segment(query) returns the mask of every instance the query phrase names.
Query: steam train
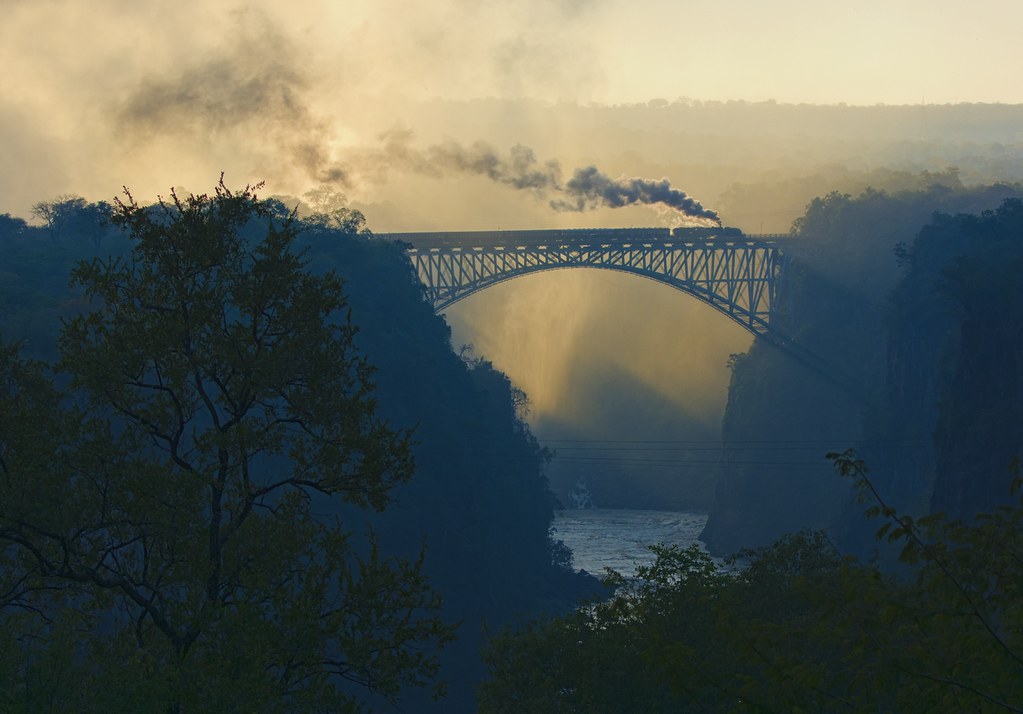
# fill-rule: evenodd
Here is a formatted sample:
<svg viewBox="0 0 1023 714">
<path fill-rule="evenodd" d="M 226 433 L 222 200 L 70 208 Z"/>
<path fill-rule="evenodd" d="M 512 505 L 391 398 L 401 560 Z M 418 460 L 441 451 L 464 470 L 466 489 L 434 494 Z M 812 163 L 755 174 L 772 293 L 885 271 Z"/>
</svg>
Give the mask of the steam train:
<svg viewBox="0 0 1023 714">
<path fill-rule="evenodd" d="M 660 227 L 656 228 L 601 228 L 579 229 L 523 230 L 396 233 L 377 234 L 382 238 L 404 242 L 420 248 L 475 245 L 543 245 L 558 243 L 656 242 L 687 242 L 718 239 L 733 240 L 745 238 L 741 229 L 730 227 L 678 227 L 673 229 Z"/>
</svg>

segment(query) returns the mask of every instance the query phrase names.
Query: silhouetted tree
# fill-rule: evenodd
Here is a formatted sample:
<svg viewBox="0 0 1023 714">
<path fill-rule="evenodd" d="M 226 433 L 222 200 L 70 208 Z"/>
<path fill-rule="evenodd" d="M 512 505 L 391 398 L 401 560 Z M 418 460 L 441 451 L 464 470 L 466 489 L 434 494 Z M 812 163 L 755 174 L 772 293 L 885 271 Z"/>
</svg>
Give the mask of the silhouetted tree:
<svg viewBox="0 0 1023 714">
<path fill-rule="evenodd" d="M 108 228 L 113 209 L 111 205 L 104 201 L 89 203 L 76 209 L 73 213 L 74 228 L 79 233 L 89 237 L 95 246 L 99 246 Z"/>
<path fill-rule="evenodd" d="M 31 674 L 53 659 L 62 663 L 63 684 L 54 695 L 57 709 L 139 710 L 340 710 L 355 706 L 362 690 L 393 699 L 404 686 L 431 686 L 437 668 L 433 649 L 452 635 L 431 612 L 440 605 L 421 574 L 421 564 L 382 557 L 372 538 L 361 548 L 336 515 L 340 501 L 378 510 L 386 506 L 390 489 L 413 474 L 407 433 L 393 430 L 376 417 L 370 366 L 356 350 L 341 281 L 335 274 L 312 275 L 294 246 L 298 225 L 272 217 L 250 189 L 232 193 L 221 181 L 215 192 L 140 208 L 126 191 L 111 220 L 134 241 L 131 259 L 98 259 L 80 264 L 72 277 L 98 308 L 66 322 L 60 340 L 61 370 L 70 380 L 69 400 L 62 409 L 40 366 L 22 361 L 10 348 L 0 351 L 0 553 L 4 557 L 0 593 L 10 606 L 41 614 L 0 643 L 8 649 L 16 635 L 48 636 L 28 641 L 19 664 L 0 671 L 9 691 L 39 692 Z M 258 229 L 258 241 L 241 237 Z"/>
<path fill-rule="evenodd" d="M 327 228 L 337 229 L 343 233 L 354 234 L 367 234 L 366 221 L 364 214 L 358 210 L 348 207 L 346 196 L 329 186 L 325 185 L 307 192 L 304 196 L 311 209 L 310 213 L 304 218 L 307 223 Z"/>
<path fill-rule="evenodd" d="M 33 215 L 43 221 L 50 233 L 52 240 L 56 241 L 60 240 L 64 232 L 72 221 L 76 213 L 85 208 L 87 204 L 84 198 L 74 195 L 64 194 L 50 201 L 42 201 L 34 204 L 31 211 Z"/>
<path fill-rule="evenodd" d="M 612 598 L 562 617 L 536 622 L 523 629 L 496 634 L 485 653 L 492 677 L 481 687 L 481 712 L 754 711 L 1023 711 L 1023 500 L 980 516 L 972 526 L 938 515 L 917 519 L 901 514 L 880 495 L 864 463 L 849 451 L 829 455 L 839 473 L 852 479 L 872 515 L 882 520 L 877 537 L 897 545 L 908 569 L 898 578 L 884 576 L 877 568 L 840 556 L 824 533 L 806 531 L 784 537 L 768 547 L 740 553 L 741 568 L 722 568 L 698 548 L 652 547 L 658 558 L 652 566 L 639 568 L 635 580 L 611 572 L 606 580 L 617 589 Z M 1013 470 L 1014 491 L 1023 486 L 1018 461 Z"/>
</svg>

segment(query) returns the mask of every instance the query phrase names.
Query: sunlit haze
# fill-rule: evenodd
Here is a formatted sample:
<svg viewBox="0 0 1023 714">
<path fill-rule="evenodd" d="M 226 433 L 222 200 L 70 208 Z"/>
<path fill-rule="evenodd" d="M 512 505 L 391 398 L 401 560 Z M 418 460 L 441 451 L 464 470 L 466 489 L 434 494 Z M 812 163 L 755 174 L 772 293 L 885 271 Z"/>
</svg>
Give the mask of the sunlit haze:
<svg viewBox="0 0 1023 714">
<path fill-rule="evenodd" d="M 244 3 L 36 0 L 6 0 L 0 6 L 0 211 L 28 217 L 32 203 L 67 193 L 108 200 L 126 185 L 144 202 L 177 187 L 205 192 L 223 170 L 230 186 L 266 180 L 265 194 L 299 196 L 320 183 L 332 184 L 365 212 L 373 231 L 665 225 L 678 217 L 648 207 L 555 212 L 549 192 L 516 188 L 465 169 L 459 153 L 476 146 L 507 160 L 517 146 L 554 177 L 594 164 L 609 175 L 665 179 L 733 224 L 753 232 L 785 231 L 822 181 L 801 189 L 792 183 L 822 171 L 846 188 L 864 185 L 896 148 L 907 170 L 946 170 L 957 157 L 927 155 L 910 141 L 941 137 L 926 108 L 959 102 L 1023 103 L 1023 84 L 1013 78 L 1023 63 L 1023 4 L 998 0 L 868 0 L 854 4 L 813 1 L 526 0 L 511 3 L 468 0 L 257 1 Z M 750 339 L 741 329 L 666 288 L 615 278 L 613 291 L 583 273 L 568 280 L 555 275 L 481 294 L 451 310 L 456 342 L 471 342 L 534 396 L 534 419 L 579 419 L 596 407 L 580 402 L 579 376 L 614 366 L 618 340 L 599 316 L 633 310 L 641 302 L 671 313 L 629 339 L 636 351 L 628 360 L 633 375 L 712 428 L 723 412 L 728 353 L 744 349 Z M 699 107 L 732 100 L 786 104 L 910 105 L 880 144 L 856 144 L 870 131 L 857 125 L 794 127 L 786 116 L 736 114 L 738 125 L 726 127 L 712 114 L 657 114 L 663 107 Z M 747 198 L 742 185 L 779 185 L 779 198 Z M 1023 132 L 1002 127 L 991 142 L 1021 141 Z M 612 114 L 600 109 L 633 103 L 646 113 Z M 635 289 L 637 304 L 615 291 Z"/>
<path fill-rule="evenodd" d="M 397 711 L 431 714 L 556 711 L 837 711 L 1023 711 L 1023 0 L 0 0 L 0 697 L 4 711 Z"/>
<path fill-rule="evenodd" d="M 42 195 L 66 190 L 104 197 L 126 182 L 141 192 L 165 191 L 170 183 L 205 185 L 221 168 L 238 177 L 261 176 L 275 191 L 299 193 L 310 177 L 293 172 L 296 159 L 281 155 L 309 150 L 310 137 L 335 160 L 344 161 L 343 149 L 367 142 L 394 125 L 417 128 L 408 101 L 494 98 L 615 104 L 679 98 L 867 105 L 968 102 L 1023 102 L 1023 86 L 1005 78 L 1023 64 L 1023 53 L 1017 37 L 1023 6 L 1001 0 L 832 3 L 801 0 L 699 3 L 646 0 L 568 0 L 503 3 L 462 0 L 343 2 L 156 3 L 103 0 L 87 3 L 53 0 L 6 0 L 0 34 L 0 137 L 4 188 L 0 209 L 22 212 Z M 454 138 L 496 140 L 488 126 L 480 125 L 474 135 Z M 510 134 L 501 149 L 521 140 Z"/>
</svg>

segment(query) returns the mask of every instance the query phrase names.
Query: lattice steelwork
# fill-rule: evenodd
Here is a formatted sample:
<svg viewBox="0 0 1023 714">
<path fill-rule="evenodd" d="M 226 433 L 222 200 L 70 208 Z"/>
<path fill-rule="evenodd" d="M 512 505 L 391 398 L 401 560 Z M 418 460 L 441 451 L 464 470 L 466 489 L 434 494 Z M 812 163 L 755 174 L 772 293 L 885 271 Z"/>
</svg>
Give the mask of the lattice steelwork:
<svg viewBox="0 0 1023 714">
<path fill-rule="evenodd" d="M 473 240 L 460 240 L 457 233 L 447 234 L 447 240 L 437 241 L 438 234 L 422 234 L 425 240 L 416 240 L 417 234 L 393 235 L 409 244 L 407 252 L 436 311 L 442 311 L 455 302 L 497 283 L 523 275 L 546 270 L 582 267 L 623 271 L 652 279 L 688 293 L 719 310 L 757 335 L 767 336 L 769 323 L 776 305 L 784 258 L 782 251 L 773 241 L 708 239 L 681 241 L 670 238 L 655 241 L 630 239 L 629 230 L 602 231 L 598 240 L 586 240 L 592 236 L 581 230 L 579 240 L 540 241 L 536 240 L 510 241 L 504 233 L 493 233 L 490 241 L 481 240 L 479 233 L 472 234 Z"/>
</svg>

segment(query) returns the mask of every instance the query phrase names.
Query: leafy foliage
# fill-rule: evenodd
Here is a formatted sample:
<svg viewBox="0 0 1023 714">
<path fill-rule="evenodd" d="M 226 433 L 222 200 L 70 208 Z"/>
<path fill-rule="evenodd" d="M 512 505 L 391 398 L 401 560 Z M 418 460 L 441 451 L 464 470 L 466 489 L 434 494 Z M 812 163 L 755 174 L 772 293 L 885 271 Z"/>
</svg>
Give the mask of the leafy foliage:
<svg viewBox="0 0 1023 714">
<path fill-rule="evenodd" d="M 82 262 L 72 275 L 95 309 L 67 321 L 61 334 L 58 375 L 67 395 L 52 386 L 42 366 L 23 361 L 11 347 L 0 353 L 5 421 L 0 436 L 4 491 L 0 509 L 5 605 L 43 618 L 20 618 L 5 630 L 5 647 L 21 649 L 19 662 L 1 673 L 25 707 L 48 691 L 52 710 L 138 709 L 141 702 L 172 710 L 337 710 L 358 708 L 362 691 L 393 698 L 407 685 L 434 685 L 437 663 L 431 650 L 452 636 L 435 614 L 440 602 L 422 574 L 422 558 L 408 562 L 382 556 L 371 536 L 363 545 L 343 525 L 337 503 L 382 510 L 392 489 L 413 474 L 408 432 L 391 430 L 376 414 L 370 366 L 357 350 L 340 279 L 332 273 L 315 276 L 293 246 L 300 228 L 292 218 L 270 215 L 250 188 L 233 193 L 221 183 L 213 193 L 142 208 L 127 193 L 111 220 L 133 238 L 131 255 Z M 59 661 L 62 683 L 36 678 L 49 661 Z"/>
<path fill-rule="evenodd" d="M 346 305 L 335 322 L 342 323 L 349 308 L 359 328 L 352 337 L 358 352 L 374 364 L 372 399 L 377 417 L 391 424 L 417 425 L 409 446 L 417 467 L 415 477 L 390 487 L 384 511 L 339 504 L 339 498 L 313 495 L 313 512 L 341 522 L 349 532 L 374 532 L 379 553 L 403 559 L 444 596 L 439 616 L 446 622 L 459 622 L 458 639 L 439 650 L 424 642 L 420 651 L 439 662 L 448 695 L 435 702 L 431 688 L 406 688 L 400 695 L 401 706 L 413 712 L 475 711 L 474 688 L 484 673 L 479 654 L 485 625 L 501 626 L 537 611 L 565 612 L 595 583 L 566 569 L 568 554 L 549 537 L 553 505 L 544 472 L 545 455 L 516 411 L 514 387 L 484 359 L 467 365 L 451 349 L 449 327 L 422 299 L 422 287 L 400 245 L 378 239 L 361 226 L 358 232 L 346 232 L 327 224 L 294 219 L 289 208 L 295 199 L 260 199 L 260 215 L 238 228 L 238 238 L 250 248 L 261 243 L 271 222 L 281 230 L 288 219 L 296 235 L 290 250 L 302 256 L 309 275 L 343 274 Z M 57 325 L 96 308 L 67 285 L 67 273 L 81 261 L 119 259 L 131 265 L 134 243 L 118 226 L 109 225 L 100 245 L 74 228 L 56 243 L 45 228 L 16 223 L 14 232 L 0 234 L 6 256 L 0 283 L 0 331 L 23 342 L 22 354 L 56 362 Z M 0 614 L 5 632 L 12 632 L 13 654 L 0 653 L 13 666 L 10 692 L 32 692 L 65 691 L 85 680 L 54 678 L 57 672 L 79 677 L 81 670 L 58 664 L 58 655 L 74 651 L 76 642 L 97 643 L 106 637 L 91 630 L 67 609 L 48 626 L 33 615 L 6 608 Z M 348 544 L 362 558 L 370 557 L 370 543 L 353 535 Z M 22 653 L 19 643 L 30 633 L 38 633 L 40 646 Z M 28 654 L 34 663 L 31 674 L 17 669 Z M 162 221 L 160 206 L 145 209 Z M 44 640 L 53 657 L 47 661 L 41 645 Z M 61 641 L 58 631 L 70 633 Z"/>
<path fill-rule="evenodd" d="M 657 547 L 654 566 L 640 569 L 634 582 L 611 572 L 607 581 L 618 589 L 613 597 L 565 617 L 536 622 L 518 632 L 506 631 L 493 637 L 486 654 L 492 677 L 481 689 L 481 711 L 613 712 L 618 711 L 757 711 L 827 712 L 856 711 L 1023 711 L 1023 504 L 999 509 L 970 526 L 937 515 L 921 519 L 900 515 L 877 494 L 862 461 L 848 452 L 831 455 L 839 472 L 851 478 L 871 505 L 870 512 L 884 520 L 877 535 L 899 544 L 912 577 L 884 576 L 877 568 L 840 557 L 823 533 L 805 532 L 783 538 L 768 548 L 746 551 L 728 565 L 718 565 L 699 550 Z"/>
<path fill-rule="evenodd" d="M 106 233 L 112 210 L 112 206 L 104 201 L 89 203 L 82 197 L 71 195 L 62 195 L 50 201 L 37 202 L 32 209 L 33 215 L 44 222 L 52 240 L 56 242 L 69 234 L 88 237 L 97 247 Z"/>
</svg>

